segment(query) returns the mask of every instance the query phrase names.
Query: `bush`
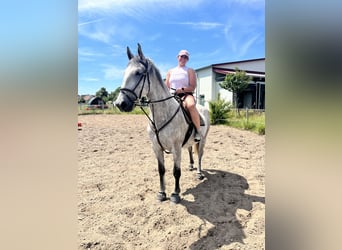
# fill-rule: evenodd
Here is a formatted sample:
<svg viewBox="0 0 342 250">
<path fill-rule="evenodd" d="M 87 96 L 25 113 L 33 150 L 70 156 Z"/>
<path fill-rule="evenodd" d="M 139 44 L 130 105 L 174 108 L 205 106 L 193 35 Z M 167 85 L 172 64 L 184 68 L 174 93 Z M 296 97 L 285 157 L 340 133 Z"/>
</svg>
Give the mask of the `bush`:
<svg viewBox="0 0 342 250">
<path fill-rule="evenodd" d="M 224 100 L 220 98 L 220 94 L 218 94 L 218 98 L 216 100 L 210 101 L 209 100 L 210 116 L 210 120 L 211 124 L 215 125 L 216 124 L 224 124 L 228 123 L 228 114 L 230 111 L 231 107 L 231 103 Z"/>
</svg>

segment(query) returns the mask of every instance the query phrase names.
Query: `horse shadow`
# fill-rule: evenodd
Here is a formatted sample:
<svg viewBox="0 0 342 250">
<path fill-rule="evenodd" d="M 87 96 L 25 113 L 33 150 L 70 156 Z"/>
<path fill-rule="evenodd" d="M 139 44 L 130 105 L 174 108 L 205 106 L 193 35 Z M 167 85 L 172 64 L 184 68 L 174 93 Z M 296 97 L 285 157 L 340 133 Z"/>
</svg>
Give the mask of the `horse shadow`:
<svg viewBox="0 0 342 250">
<path fill-rule="evenodd" d="M 240 175 L 218 170 L 210 170 L 202 171 L 206 179 L 196 186 L 185 191 L 183 195 L 193 194 L 194 201 L 182 200 L 181 204 L 185 206 L 188 212 L 202 219 L 203 223 L 197 228 L 198 232 L 198 240 L 191 245 L 188 249 L 216 249 L 224 245 L 228 245 L 234 242 L 239 242 L 244 244 L 243 239 L 246 237 L 241 224 L 236 215 L 237 209 L 243 209 L 251 212 L 253 206 L 252 202 L 260 202 L 265 203 L 265 198 L 246 194 L 245 192 L 249 187 L 246 179 Z M 211 227 L 206 234 L 203 229 Z M 211 225 L 207 225 L 208 221 Z"/>
</svg>

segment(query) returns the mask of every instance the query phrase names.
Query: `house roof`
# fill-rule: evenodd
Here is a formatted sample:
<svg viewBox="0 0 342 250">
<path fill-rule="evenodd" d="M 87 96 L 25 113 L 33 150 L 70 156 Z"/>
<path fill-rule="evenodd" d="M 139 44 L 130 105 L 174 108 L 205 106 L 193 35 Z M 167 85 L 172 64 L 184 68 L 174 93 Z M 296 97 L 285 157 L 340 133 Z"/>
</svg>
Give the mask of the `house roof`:
<svg viewBox="0 0 342 250">
<path fill-rule="evenodd" d="M 82 96 L 85 101 L 89 101 L 90 99 L 94 97 L 94 95 L 81 95 L 81 98 Z"/>
<path fill-rule="evenodd" d="M 217 67 L 213 67 L 213 71 L 217 73 L 224 74 L 224 75 L 229 74 L 236 74 L 235 69 L 223 68 Z M 248 70 L 242 70 L 247 74 L 245 75 L 254 76 L 261 77 L 265 77 L 265 72 L 252 71 Z"/>
<path fill-rule="evenodd" d="M 213 64 L 195 70 L 197 71 L 204 70 L 202 69 L 212 68 L 215 72 L 223 74 L 231 73 L 235 73 L 235 68 L 237 67 L 242 70 L 246 72 L 247 75 L 262 77 L 265 77 L 265 63 L 262 63 L 262 61 L 265 61 L 265 58 L 256 58 L 258 59 L 253 59 L 237 61 L 223 63 Z"/>
<path fill-rule="evenodd" d="M 213 67 L 217 66 L 230 64 L 243 63 L 251 62 L 256 61 L 265 61 L 265 58 L 258 58 L 256 59 L 251 59 L 245 60 L 235 61 L 223 63 L 214 64 L 210 65 Z"/>
</svg>

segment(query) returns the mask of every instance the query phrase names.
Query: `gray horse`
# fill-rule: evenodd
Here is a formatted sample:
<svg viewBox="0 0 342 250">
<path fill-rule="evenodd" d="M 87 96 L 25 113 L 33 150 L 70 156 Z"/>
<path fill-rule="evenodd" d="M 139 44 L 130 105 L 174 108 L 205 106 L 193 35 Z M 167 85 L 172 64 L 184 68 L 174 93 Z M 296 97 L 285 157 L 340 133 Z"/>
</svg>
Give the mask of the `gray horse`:
<svg viewBox="0 0 342 250">
<path fill-rule="evenodd" d="M 194 162 L 192 148 L 193 144 L 198 157 L 197 179 L 203 179 L 204 177 L 201 171 L 201 161 L 204 147 L 210 124 L 209 111 L 203 106 L 197 105 L 201 118 L 203 122 L 200 131 L 202 138 L 199 142 L 195 142 L 193 125 L 186 116 L 182 107 L 181 101 L 175 96 L 171 95 L 167 87 L 163 81 L 160 72 L 150 59 L 146 58 L 143 54 L 140 44 L 138 44 L 138 55 L 134 56 L 127 46 L 127 53 L 129 62 L 124 74 L 123 81 L 119 95 L 115 102 L 115 106 L 119 108 L 122 112 L 131 112 L 139 100 L 145 99 L 141 97 L 147 97 L 147 101 L 150 111 L 150 115 L 147 115 L 149 122 L 147 130 L 152 143 L 152 147 L 158 162 L 158 168 L 160 179 L 160 191 L 157 197 L 158 201 L 163 201 L 167 199 L 165 188 L 164 176 L 165 172 L 164 159 L 164 152 L 168 153 L 172 153 L 174 162 L 173 173 L 175 180 L 175 189 L 170 198 L 173 203 L 180 203 L 180 186 L 179 182 L 181 174 L 181 153 L 183 147 L 188 149 L 190 160 L 189 167 L 192 171 Z"/>
</svg>

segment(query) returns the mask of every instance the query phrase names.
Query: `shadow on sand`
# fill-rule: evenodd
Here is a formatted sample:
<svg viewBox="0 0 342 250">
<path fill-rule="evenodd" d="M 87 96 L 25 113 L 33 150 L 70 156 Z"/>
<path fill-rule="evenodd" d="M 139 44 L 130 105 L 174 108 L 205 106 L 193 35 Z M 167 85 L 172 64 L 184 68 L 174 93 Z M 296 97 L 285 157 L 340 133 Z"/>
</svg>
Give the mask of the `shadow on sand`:
<svg viewBox="0 0 342 250">
<path fill-rule="evenodd" d="M 207 170 L 202 172 L 206 177 L 204 181 L 199 184 L 195 187 L 184 192 L 184 195 L 191 194 L 194 198 L 193 202 L 182 200 L 181 204 L 185 206 L 189 213 L 197 216 L 202 219 L 203 223 L 198 229 L 198 240 L 191 245 L 189 249 L 215 249 L 224 245 L 228 245 L 234 242 L 239 242 L 243 244 L 243 240 L 245 236 L 242 226 L 236 216 L 237 209 L 243 209 L 249 211 L 252 209 L 252 202 L 260 202 L 265 203 L 265 198 L 246 194 L 245 191 L 249 186 L 246 179 L 239 175 L 217 170 Z M 206 234 L 202 231 L 208 222 L 214 225 Z"/>
</svg>

